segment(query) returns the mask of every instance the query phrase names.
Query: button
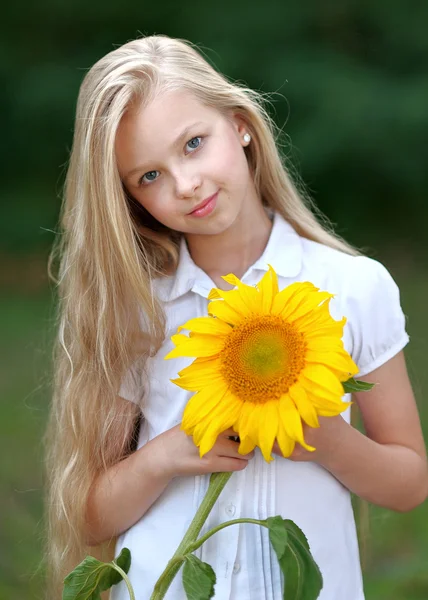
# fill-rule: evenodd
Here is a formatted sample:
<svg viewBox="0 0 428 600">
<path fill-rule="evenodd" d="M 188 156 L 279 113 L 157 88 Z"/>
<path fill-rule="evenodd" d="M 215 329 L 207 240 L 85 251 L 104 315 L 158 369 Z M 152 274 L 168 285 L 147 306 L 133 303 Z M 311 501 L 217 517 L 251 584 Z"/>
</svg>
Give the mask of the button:
<svg viewBox="0 0 428 600">
<path fill-rule="evenodd" d="M 240 571 L 241 567 L 239 563 L 237 562 L 236 562 L 233 567 L 233 574 L 237 574 Z"/>
<path fill-rule="evenodd" d="M 226 514 L 231 517 L 232 517 L 235 515 L 236 509 L 235 505 L 231 504 L 228 504 L 225 509 Z"/>
</svg>

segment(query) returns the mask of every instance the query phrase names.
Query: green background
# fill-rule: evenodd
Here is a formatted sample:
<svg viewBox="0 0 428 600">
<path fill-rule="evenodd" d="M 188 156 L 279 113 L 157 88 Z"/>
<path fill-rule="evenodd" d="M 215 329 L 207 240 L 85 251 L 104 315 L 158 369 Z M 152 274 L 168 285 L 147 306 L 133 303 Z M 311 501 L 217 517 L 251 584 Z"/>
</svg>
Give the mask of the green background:
<svg viewBox="0 0 428 600">
<path fill-rule="evenodd" d="M 371 256 L 384 262 L 400 286 L 411 342 L 406 355 L 425 431 L 428 426 L 428 411 L 423 401 L 428 387 L 428 321 L 425 310 L 428 291 L 427 193 L 428 89 L 428 3 L 422 2 L 379 1 L 303 2 L 266 1 L 262 3 L 168 1 L 146 4 L 134 1 L 46 1 L 11 3 L 1 19 L 0 54 L 3 142 L 0 146 L 2 172 L 0 230 L 1 351 L 0 460 L 0 599 L 42 598 L 43 588 L 41 562 L 43 537 L 42 506 L 42 439 L 49 400 L 50 356 L 53 332 L 52 291 L 46 276 L 46 258 L 53 239 L 72 134 L 75 104 L 80 83 L 88 67 L 111 49 L 142 34 L 162 33 L 195 41 L 222 72 L 266 93 L 273 93 L 271 113 L 283 130 L 284 151 L 319 207 L 335 223 L 338 232 Z M 365 537 L 365 576 L 367 600 L 426 600 L 428 596 L 428 512 L 426 503 L 409 514 L 398 514 L 371 507 L 371 533 Z"/>
</svg>

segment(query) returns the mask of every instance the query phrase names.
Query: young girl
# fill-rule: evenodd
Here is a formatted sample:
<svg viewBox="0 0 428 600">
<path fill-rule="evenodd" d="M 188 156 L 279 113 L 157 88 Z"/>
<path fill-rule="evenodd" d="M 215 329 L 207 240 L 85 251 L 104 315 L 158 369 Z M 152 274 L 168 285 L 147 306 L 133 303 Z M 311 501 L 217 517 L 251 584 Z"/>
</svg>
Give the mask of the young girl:
<svg viewBox="0 0 428 600">
<path fill-rule="evenodd" d="M 100 60 L 86 75 L 78 100 L 74 142 L 67 178 L 62 218 L 63 234 L 58 246 L 60 310 L 55 391 L 50 425 L 48 458 L 51 588 L 49 599 L 60 598 L 62 578 L 87 554 L 93 554 L 116 539 L 115 556 L 126 546 L 132 553 L 130 577 L 138 599 L 148 600 L 158 577 L 181 540 L 207 488 L 210 472 L 235 471 L 209 517 L 206 529 L 233 517 L 265 518 L 279 514 L 294 521 L 303 529 L 325 581 L 319 600 L 362 600 L 364 596 L 350 491 L 372 503 L 407 512 L 426 498 L 428 483 L 426 458 L 420 424 L 402 352 L 408 340 L 396 285 L 382 264 L 359 254 L 320 224 L 292 183 L 282 163 L 274 139 L 275 130 L 255 91 L 233 84 L 214 70 L 190 44 L 161 35 L 126 43 Z M 355 394 L 367 435 L 351 427 L 349 410 L 340 416 L 321 419 L 319 429 L 305 428 L 306 441 L 317 449 L 311 454 L 299 446 L 288 460 L 278 454 L 272 463 L 265 463 L 258 449 L 249 455 L 240 455 L 231 429 L 222 433 L 211 452 L 201 459 L 195 444 L 179 427 L 190 394 L 169 381 L 192 360 L 163 360 L 172 347 L 170 337 L 186 320 L 207 314 L 208 294 L 212 287 L 230 287 L 220 277 L 231 272 L 252 286 L 259 281 L 270 264 L 279 275 L 280 290 L 296 281 L 308 281 L 336 295 L 330 306 L 335 318 L 347 317 L 343 342 L 360 369 L 358 378 L 378 383 L 371 391 Z M 265 528 L 243 524 L 222 530 L 201 547 L 197 554 L 216 571 L 215 597 L 221 600 L 278 600 L 283 597 L 281 574 Z M 180 575 L 176 577 L 166 597 L 172 600 L 185 599 Z M 124 583 L 114 586 L 111 596 L 114 600 L 128 599 Z"/>
</svg>

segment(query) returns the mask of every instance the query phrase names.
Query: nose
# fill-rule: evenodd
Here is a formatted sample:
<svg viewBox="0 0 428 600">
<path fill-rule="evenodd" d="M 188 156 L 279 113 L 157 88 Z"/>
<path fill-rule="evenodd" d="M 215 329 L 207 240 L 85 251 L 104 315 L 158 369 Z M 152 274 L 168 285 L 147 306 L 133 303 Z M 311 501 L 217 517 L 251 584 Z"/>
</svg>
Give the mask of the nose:
<svg viewBox="0 0 428 600">
<path fill-rule="evenodd" d="M 182 198 L 190 198 L 194 196 L 196 191 L 200 187 L 201 183 L 201 175 L 193 170 L 181 168 L 175 175 L 175 184 L 177 197 Z"/>
</svg>

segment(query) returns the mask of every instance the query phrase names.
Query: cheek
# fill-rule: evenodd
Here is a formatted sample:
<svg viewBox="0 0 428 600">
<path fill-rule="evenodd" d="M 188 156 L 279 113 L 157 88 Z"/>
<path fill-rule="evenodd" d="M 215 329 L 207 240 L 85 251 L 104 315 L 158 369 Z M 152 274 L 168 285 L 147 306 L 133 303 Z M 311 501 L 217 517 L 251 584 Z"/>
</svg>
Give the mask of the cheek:
<svg viewBox="0 0 428 600">
<path fill-rule="evenodd" d="M 164 219 L 165 214 L 167 214 L 169 208 L 167 204 L 168 194 L 165 193 L 165 190 L 162 191 L 163 186 L 159 184 L 150 186 L 143 190 L 139 190 L 134 194 L 134 198 L 154 217 L 158 220 L 162 222 Z"/>
<path fill-rule="evenodd" d="M 237 179 L 241 180 L 241 176 L 246 177 L 248 173 L 248 164 L 242 147 L 237 139 L 233 135 L 229 135 L 219 144 L 215 146 L 210 154 L 210 164 L 217 177 L 222 180 L 228 180 L 232 179 L 234 183 L 238 183 Z"/>
</svg>

